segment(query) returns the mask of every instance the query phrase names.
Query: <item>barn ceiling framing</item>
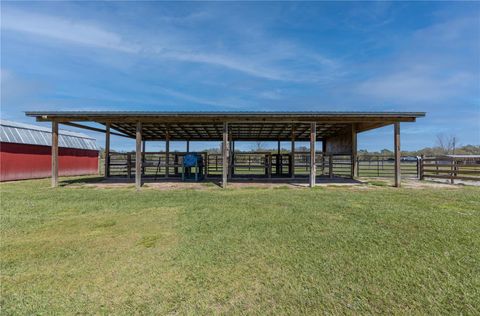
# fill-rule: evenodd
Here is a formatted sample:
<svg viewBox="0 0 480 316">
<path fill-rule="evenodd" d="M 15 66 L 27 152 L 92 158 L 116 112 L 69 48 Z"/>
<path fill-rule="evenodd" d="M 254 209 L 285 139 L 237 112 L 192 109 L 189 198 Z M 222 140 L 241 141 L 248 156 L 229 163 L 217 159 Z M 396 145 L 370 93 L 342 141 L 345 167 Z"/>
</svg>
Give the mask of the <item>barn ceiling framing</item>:
<svg viewBox="0 0 480 316">
<path fill-rule="evenodd" d="M 426 114 L 422 112 L 101 112 L 95 111 L 91 112 L 73 111 L 41 112 L 26 112 L 27 116 L 35 117 L 39 121 L 53 121 L 77 127 L 83 127 L 92 130 L 101 130 L 79 124 L 77 122 L 95 122 L 103 125 L 107 125 L 119 135 L 135 139 L 137 122 L 142 122 L 142 139 L 147 140 L 164 140 L 168 137 L 171 141 L 180 140 L 197 140 L 201 141 L 216 140 L 222 140 L 223 124 L 228 123 L 229 131 L 233 140 L 256 141 L 272 141 L 276 140 L 285 141 L 293 139 L 301 141 L 310 139 L 310 123 L 316 122 L 316 133 L 317 139 L 321 140 L 351 131 L 353 124 L 356 131 L 360 132 L 399 122 L 412 122 Z"/>
</svg>

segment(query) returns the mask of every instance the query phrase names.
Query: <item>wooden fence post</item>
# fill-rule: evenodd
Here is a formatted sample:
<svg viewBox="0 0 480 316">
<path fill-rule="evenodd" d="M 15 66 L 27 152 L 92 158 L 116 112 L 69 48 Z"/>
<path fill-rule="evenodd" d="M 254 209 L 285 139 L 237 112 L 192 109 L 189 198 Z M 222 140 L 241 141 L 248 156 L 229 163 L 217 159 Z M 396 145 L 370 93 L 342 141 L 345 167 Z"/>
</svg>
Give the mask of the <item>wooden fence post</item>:
<svg viewBox="0 0 480 316">
<path fill-rule="evenodd" d="M 330 154 L 329 157 L 329 178 L 332 179 L 334 175 L 333 174 L 333 154 Z"/>
<path fill-rule="evenodd" d="M 104 161 L 104 177 L 107 178 L 110 176 L 110 123 L 106 123 L 105 140 L 105 147 L 104 156 L 105 154 Z"/>
<path fill-rule="evenodd" d="M 422 155 L 421 154 L 419 165 L 420 163 L 419 170 L 419 180 L 424 180 L 424 157 L 426 156 Z"/>
<path fill-rule="evenodd" d="M 129 153 L 131 152 L 127 153 L 127 178 L 131 178 L 131 153 Z"/>
<path fill-rule="evenodd" d="M 325 173 L 325 152 L 322 152 L 322 164 L 321 169 L 322 177 Z"/>
<path fill-rule="evenodd" d="M 377 176 L 380 176 L 380 159 L 378 155 L 376 156 L 377 160 Z"/>
<path fill-rule="evenodd" d="M 357 175 L 358 177 L 357 167 L 358 169 L 357 161 L 358 163 L 357 156 L 357 138 L 356 125 L 352 123 L 351 130 L 351 138 L 352 142 L 351 153 L 351 178 L 354 179 Z"/>
<path fill-rule="evenodd" d="M 292 125 L 291 136 L 291 165 L 290 174 L 292 179 L 296 178 L 295 177 L 295 125 Z"/>
<path fill-rule="evenodd" d="M 229 130 L 228 137 L 228 163 L 229 167 L 228 172 L 228 176 L 227 174 L 228 179 L 232 179 L 234 172 L 234 162 L 233 143 L 233 139 L 232 134 Z"/>
<path fill-rule="evenodd" d="M 450 180 L 451 184 L 454 184 L 454 168 L 455 160 L 456 159 L 452 158 L 451 166 L 451 170 L 450 175 L 451 179 Z"/>
<path fill-rule="evenodd" d="M 455 161 L 454 170 L 454 177 L 456 178 L 458 175 L 457 170 L 458 172 L 459 165 L 462 164 L 458 161 Z M 480 174 L 480 171 L 479 172 Z"/>
<path fill-rule="evenodd" d="M 209 165 L 208 152 L 207 152 L 203 155 L 205 155 L 204 166 L 204 176 L 206 180 L 209 176 Z"/>
<path fill-rule="evenodd" d="M 170 162 L 170 137 L 168 127 L 166 129 L 165 151 L 166 156 L 165 159 L 165 178 L 168 178 L 170 169 L 169 170 Z"/>
<path fill-rule="evenodd" d="M 145 156 L 146 148 L 146 141 L 142 141 L 142 175 L 145 175 L 145 168 L 146 154 Z"/>
<path fill-rule="evenodd" d="M 272 170 L 272 157 L 271 153 L 268 153 L 267 156 L 267 175 L 269 179 L 271 178 Z"/>
<path fill-rule="evenodd" d="M 356 177 L 359 177 L 360 175 L 360 158 L 358 155 L 356 158 Z"/>
</svg>

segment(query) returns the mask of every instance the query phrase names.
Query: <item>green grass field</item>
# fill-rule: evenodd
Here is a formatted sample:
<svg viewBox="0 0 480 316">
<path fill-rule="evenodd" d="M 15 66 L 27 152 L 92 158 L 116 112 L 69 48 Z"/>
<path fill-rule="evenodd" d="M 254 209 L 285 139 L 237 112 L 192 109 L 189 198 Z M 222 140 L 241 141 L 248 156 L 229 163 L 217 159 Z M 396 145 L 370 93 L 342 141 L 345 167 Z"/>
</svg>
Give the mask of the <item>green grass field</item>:
<svg viewBox="0 0 480 316">
<path fill-rule="evenodd" d="M 1 184 L 1 314 L 344 314 L 480 314 L 480 189 L 469 187 L 454 189 L 395 189 L 387 186 L 349 187 L 321 187 L 313 189 L 267 188 L 220 189 L 210 186 L 202 190 L 183 190 L 163 191 L 146 188 L 137 193 L 133 188 L 88 188 L 81 185 L 49 189 L 49 179 Z"/>
</svg>

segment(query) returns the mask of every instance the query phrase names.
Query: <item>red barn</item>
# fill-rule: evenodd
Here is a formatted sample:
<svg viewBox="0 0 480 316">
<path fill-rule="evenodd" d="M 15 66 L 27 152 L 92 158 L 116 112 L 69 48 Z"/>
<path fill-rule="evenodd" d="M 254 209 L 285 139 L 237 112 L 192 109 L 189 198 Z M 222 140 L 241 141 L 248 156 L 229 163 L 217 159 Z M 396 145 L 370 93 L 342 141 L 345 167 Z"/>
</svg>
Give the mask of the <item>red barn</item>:
<svg viewBox="0 0 480 316">
<path fill-rule="evenodd" d="M 51 130 L 47 128 L 26 124 L 0 120 L 0 181 L 4 181 L 37 178 L 51 177 Z M 63 130 L 59 130 L 59 176 L 66 176 L 98 174 L 98 158 L 99 152 L 94 139 L 83 134 Z"/>
</svg>

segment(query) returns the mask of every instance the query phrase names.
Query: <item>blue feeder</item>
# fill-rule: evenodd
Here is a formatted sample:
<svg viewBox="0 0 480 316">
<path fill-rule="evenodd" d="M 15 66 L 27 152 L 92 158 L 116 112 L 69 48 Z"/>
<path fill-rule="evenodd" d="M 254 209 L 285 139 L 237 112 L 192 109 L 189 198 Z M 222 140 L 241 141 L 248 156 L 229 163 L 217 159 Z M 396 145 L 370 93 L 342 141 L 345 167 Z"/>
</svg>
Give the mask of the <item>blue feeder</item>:
<svg viewBox="0 0 480 316">
<path fill-rule="evenodd" d="M 203 168 L 204 170 L 203 162 L 203 158 L 201 154 L 195 153 L 189 153 L 184 156 L 183 160 L 182 181 L 192 180 L 197 181 L 203 179 Z"/>
</svg>

